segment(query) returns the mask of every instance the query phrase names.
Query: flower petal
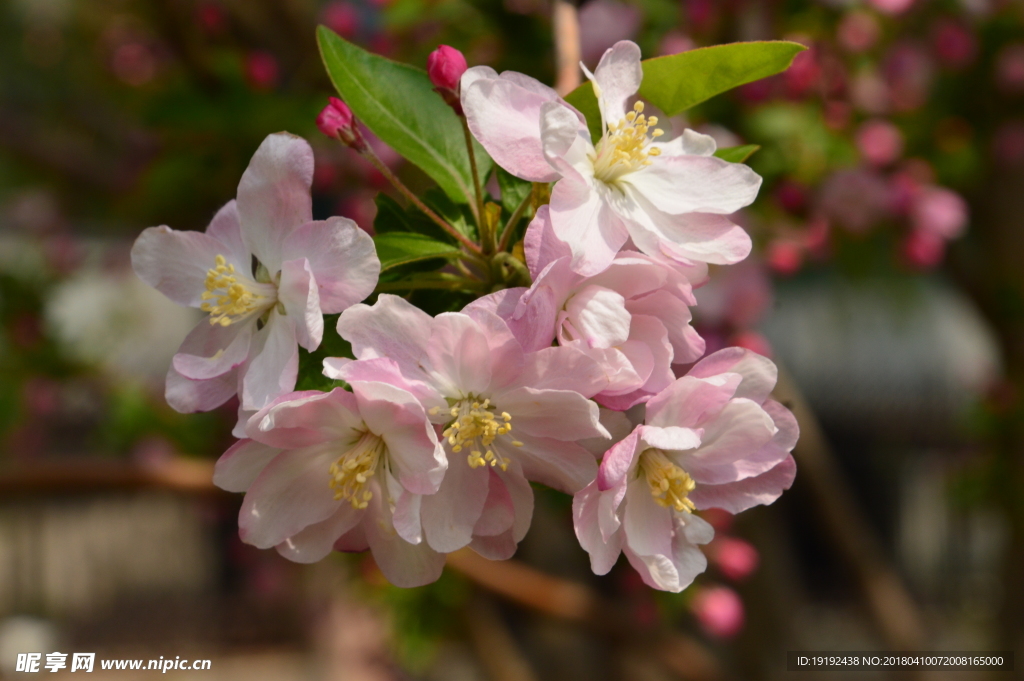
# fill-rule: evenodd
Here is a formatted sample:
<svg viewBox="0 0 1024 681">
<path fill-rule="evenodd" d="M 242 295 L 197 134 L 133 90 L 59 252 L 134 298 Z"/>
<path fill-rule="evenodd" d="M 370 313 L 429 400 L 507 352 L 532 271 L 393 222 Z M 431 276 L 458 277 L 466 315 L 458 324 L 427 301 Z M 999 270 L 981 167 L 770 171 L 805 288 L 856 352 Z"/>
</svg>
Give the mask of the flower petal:
<svg viewBox="0 0 1024 681">
<path fill-rule="evenodd" d="M 792 456 L 787 456 L 783 461 L 762 474 L 737 481 L 719 485 L 711 484 L 699 484 L 688 496 L 699 509 L 720 508 L 732 513 L 738 513 L 754 506 L 771 504 L 787 489 L 791 486 L 796 474 L 796 465 Z"/>
<path fill-rule="evenodd" d="M 380 495 L 375 494 L 367 511 L 369 517 L 363 524 L 369 546 L 375 561 L 387 580 L 396 586 L 408 588 L 419 586 L 436 581 L 443 570 L 446 556 L 431 549 L 426 542 L 412 544 L 406 541 L 395 531 L 388 506 Z"/>
<path fill-rule="evenodd" d="M 700 448 L 680 454 L 678 459 L 680 464 L 691 476 L 698 485 L 704 483 L 721 484 L 749 477 L 764 470 L 765 463 L 748 460 L 773 438 L 776 429 L 770 416 L 757 403 L 744 399 L 734 399 L 729 402 L 715 418 L 703 424 L 704 432 Z"/>
<path fill-rule="evenodd" d="M 495 408 L 505 411 L 512 415 L 512 428 L 518 440 L 520 433 L 540 437 L 572 441 L 584 438 L 609 435 L 600 423 L 598 406 L 578 393 L 570 390 L 538 390 L 527 386 L 494 397 Z"/>
<path fill-rule="evenodd" d="M 522 447 L 514 448 L 501 443 L 501 453 L 508 458 L 515 457 L 522 467 L 523 474 L 527 480 L 540 483 L 572 495 L 595 479 L 597 472 L 597 462 L 591 454 L 575 443 L 534 436 L 526 434 L 518 434 L 517 438 L 524 443 Z"/>
<path fill-rule="evenodd" d="M 329 483 L 329 468 L 337 454 L 331 446 L 319 445 L 314 447 L 282 452 L 267 465 L 248 490 L 239 513 L 239 529 L 242 540 L 261 548 L 271 548 L 310 525 L 327 519 L 340 506 Z"/>
<path fill-rule="evenodd" d="M 575 532 L 580 543 L 590 556 L 592 571 L 598 575 L 607 574 L 618 560 L 621 550 L 623 536 L 621 532 L 617 532 L 608 537 L 607 541 L 602 537 L 598 519 L 600 493 L 595 481 L 575 495 L 573 502 L 573 515 Z"/>
<path fill-rule="evenodd" d="M 577 291 L 565 304 L 564 320 L 569 322 L 570 328 L 564 322 L 560 325 L 560 337 L 569 328 L 574 332 L 574 337 L 560 340 L 582 340 L 591 348 L 609 348 L 622 344 L 628 339 L 630 332 L 630 315 L 625 306 L 625 299 L 614 291 L 596 286 L 585 286 Z"/>
<path fill-rule="evenodd" d="M 131 252 L 132 267 L 138 277 L 178 304 L 198 308 L 203 301 L 201 296 L 206 291 L 205 282 L 208 270 L 215 267 L 215 257 L 227 250 L 219 241 L 204 233 L 192 231 L 175 231 L 166 226 L 148 228 L 142 232 L 133 245 Z"/>
<path fill-rule="evenodd" d="M 765 357 L 741 347 L 729 347 L 718 351 L 704 358 L 691 368 L 687 375 L 699 378 L 707 378 L 724 373 L 735 373 L 741 376 L 742 380 L 737 389 L 735 396 L 751 399 L 761 404 L 767 399 L 777 382 L 778 370 L 772 361 Z"/>
<path fill-rule="evenodd" d="M 272 274 L 280 270 L 283 241 L 293 230 L 312 220 L 312 206 L 310 192 L 313 177 L 314 159 L 312 149 L 306 141 L 288 133 L 277 133 L 268 136 L 254 154 L 239 183 L 237 195 L 237 208 L 242 229 L 242 238 L 249 249 Z"/>
<path fill-rule="evenodd" d="M 600 363 L 583 352 L 573 347 L 548 347 L 526 355 L 520 383 L 536 390 L 550 389 L 576 392 L 588 398 L 603 390 L 608 384 L 608 376 Z"/>
<path fill-rule="evenodd" d="M 622 527 L 626 537 L 626 545 L 639 556 L 671 555 L 673 523 L 672 510 L 656 503 L 646 479 L 642 476 L 627 483 Z"/>
<path fill-rule="evenodd" d="M 249 354 L 252 358 L 246 369 L 242 384 L 241 398 L 243 407 L 247 409 L 261 409 L 277 397 L 294 389 L 297 377 L 298 365 L 298 348 L 293 320 L 282 316 L 275 310 L 271 314 L 266 326 L 255 335 L 253 351 Z"/>
<path fill-rule="evenodd" d="M 418 366 L 430 341 L 432 319 L 429 315 L 402 298 L 389 294 L 381 294 L 373 307 L 362 304 L 355 305 L 342 312 L 336 327 L 340 336 L 351 343 L 356 359 L 388 358 L 397 363 L 405 376 L 415 378 L 423 374 Z"/>
<path fill-rule="evenodd" d="M 705 342 L 691 325 L 692 315 L 685 302 L 667 290 L 661 289 L 639 298 L 627 300 L 626 307 L 632 315 L 649 315 L 658 319 L 667 330 L 673 353 L 672 362 L 676 364 L 690 363 L 699 359 L 705 353 Z"/>
<path fill-rule="evenodd" d="M 225 246 L 226 251 L 219 251 L 229 263 L 234 264 L 238 271 L 251 275 L 252 269 L 252 255 L 242 239 L 240 220 L 237 208 L 237 202 L 233 199 L 223 206 L 215 215 L 206 229 L 205 233 Z"/>
<path fill-rule="evenodd" d="M 276 548 L 279 554 L 292 561 L 306 564 L 318 562 L 332 552 L 336 541 L 352 529 L 364 516 L 363 512 L 353 508 L 349 503 L 341 503 L 333 514 L 325 520 L 312 524 L 278 544 Z"/>
<path fill-rule="evenodd" d="M 310 263 L 304 258 L 285 261 L 282 265 L 278 296 L 280 302 L 295 325 L 296 339 L 299 345 L 310 351 L 315 350 L 321 342 L 324 328 L 318 290 L 318 284 L 311 270 Z"/>
<path fill-rule="evenodd" d="M 175 370 L 185 377 L 196 380 L 211 379 L 229 372 L 244 363 L 249 356 L 255 325 L 255 319 L 245 320 L 225 327 L 219 324 L 210 324 L 209 320 L 204 318 L 193 329 L 185 339 L 172 361 Z"/>
<path fill-rule="evenodd" d="M 341 388 L 336 388 L 328 393 L 314 390 L 289 393 L 277 398 L 250 419 L 246 428 L 247 436 L 271 446 L 287 449 L 305 447 L 334 440 L 349 441 L 365 428 L 355 396 Z M 339 443 L 339 456 L 345 448 L 343 443 Z"/>
<path fill-rule="evenodd" d="M 283 243 L 282 259 L 286 261 L 301 258 L 307 259 L 319 289 L 320 306 L 324 314 L 337 314 L 366 298 L 376 286 L 381 266 L 371 237 L 351 220 L 341 217 L 333 217 L 323 221 L 307 222 L 287 236 Z"/>
<path fill-rule="evenodd" d="M 619 41 L 605 52 L 593 74 L 594 89 L 597 96 L 603 121 L 608 125 L 624 118 L 627 100 L 638 91 L 643 77 L 640 48 L 631 41 Z"/>
<path fill-rule="evenodd" d="M 684 262 L 695 261 L 714 264 L 735 264 L 748 256 L 751 249 L 751 239 L 744 230 L 724 216 L 704 213 L 691 213 L 672 215 L 660 211 L 641 195 L 627 187 L 630 200 L 624 200 L 615 205 L 624 219 L 630 237 L 638 249 L 654 257 L 666 257 Z"/>
<path fill-rule="evenodd" d="M 245 492 L 271 460 L 279 454 L 281 450 L 250 439 L 236 441 L 216 462 L 213 478 L 213 483 L 220 488 L 230 492 Z"/>
<path fill-rule="evenodd" d="M 553 187 L 550 205 L 551 222 L 556 235 L 570 246 L 573 254 L 572 269 L 582 275 L 593 275 L 605 269 L 628 238 L 627 226 L 602 198 L 598 188 L 584 180 L 565 178 Z"/>
<path fill-rule="evenodd" d="M 719 375 L 705 379 L 698 379 L 688 375 L 678 380 L 647 402 L 646 423 L 652 426 L 668 427 L 673 426 L 697 428 L 716 416 L 733 397 L 739 381 L 738 375 Z"/>
<path fill-rule="evenodd" d="M 730 163 L 712 156 L 679 156 L 675 157 L 657 157 L 654 162 L 637 171 L 623 176 L 621 181 L 629 185 L 659 210 L 672 215 L 695 213 L 730 214 L 752 203 L 756 197 L 761 184 L 761 178 L 746 165 Z"/>
<path fill-rule="evenodd" d="M 488 478 L 488 494 L 481 514 L 473 528 L 474 536 L 479 537 L 483 536 L 492 537 L 500 535 L 511 528 L 515 517 L 515 511 L 511 497 L 505 484 L 494 469 L 490 467 Z"/>
<path fill-rule="evenodd" d="M 168 371 L 166 379 L 165 398 L 169 406 L 181 413 L 192 413 L 211 410 L 220 406 L 236 395 L 238 382 L 236 370 L 207 380 L 195 380 L 186 378 L 176 371 L 172 365 Z"/>
<path fill-rule="evenodd" d="M 469 467 L 465 456 L 451 454 L 449 458 L 449 465 L 438 492 L 423 498 L 421 514 L 427 542 L 436 551 L 448 553 L 468 545 L 472 538 L 473 529 L 483 510 L 488 492 L 488 470 Z"/>
</svg>

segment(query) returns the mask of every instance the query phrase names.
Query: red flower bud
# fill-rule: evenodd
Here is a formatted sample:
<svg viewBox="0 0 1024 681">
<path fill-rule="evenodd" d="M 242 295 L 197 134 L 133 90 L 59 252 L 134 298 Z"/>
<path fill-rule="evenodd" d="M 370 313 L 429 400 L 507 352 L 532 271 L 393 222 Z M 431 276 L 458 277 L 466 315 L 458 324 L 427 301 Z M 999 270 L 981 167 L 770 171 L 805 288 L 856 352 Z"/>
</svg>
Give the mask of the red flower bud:
<svg viewBox="0 0 1024 681">
<path fill-rule="evenodd" d="M 467 63 L 463 54 L 458 50 L 446 45 L 441 45 L 429 55 L 427 62 L 427 73 L 434 86 L 440 89 L 457 90 L 462 75 L 467 69 Z"/>
<path fill-rule="evenodd" d="M 317 126 L 326 136 L 337 139 L 357 150 L 365 147 L 365 143 L 356 126 L 355 118 L 350 108 L 341 100 L 330 96 L 328 105 L 321 111 L 316 120 Z"/>
</svg>

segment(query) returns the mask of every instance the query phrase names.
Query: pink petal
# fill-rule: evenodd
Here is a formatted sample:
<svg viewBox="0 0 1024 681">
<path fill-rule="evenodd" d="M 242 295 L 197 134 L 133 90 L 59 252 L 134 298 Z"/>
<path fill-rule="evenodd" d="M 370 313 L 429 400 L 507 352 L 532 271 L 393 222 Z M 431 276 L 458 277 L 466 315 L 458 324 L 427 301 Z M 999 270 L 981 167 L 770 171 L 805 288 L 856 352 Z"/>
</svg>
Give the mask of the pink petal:
<svg viewBox="0 0 1024 681">
<path fill-rule="evenodd" d="M 241 394 L 243 407 L 247 409 L 261 409 L 277 397 L 294 389 L 297 377 L 298 365 L 298 352 L 294 323 L 287 317 L 281 317 L 277 311 L 273 311 L 265 327 L 256 334 L 251 355 L 252 359 L 246 369 L 242 384 Z"/>
<path fill-rule="evenodd" d="M 247 320 L 224 327 L 219 324 L 210 324 L 208 319 L 202 319 L 185 339 L 172 361 L 175 370 L 185 377 L 196 380 L 212 379 L 229 372 L 244 363 L 249 356 L 256 319 Z"/>
<path fill-rule="evenodd" d="M 705 353 L 705 342 L 691 325 L 692 316 L 689 307 L 681 300 L 667 290 L 658 290 L 639 298 L 627 300 L 626 307 L 632 315 L 648 315 L 659 319 L 668 331 L 668 336 L 673 352 L 672 362 L 678 364 L 694 362 Z"/>
<path fill-rule="evenodd" d="M 493 359 L 489 340 L 474 319 L 462 313 L 443 313 L 434 318 L 425 354 L 420 364 L 428 382 L 444 395 L 453 397 L 469 393 L 478 394 L 487 391 L 491 384 Z"/>
<path fill-rule="evenodd" d="M 540 483 L 572 495 L 595 479 L 597 472 L 597 464 L 593 456 L 583 448 L 573 442 L 562 441 L 520 433 L 515 436 L 524 443 L 520 448 L 502 447 L 503 455 L 516 458 L 522 467 L 523 474 L 527 480 Z"/>
<path fill-rule="evenodd" d="M 198 308 L 203 301 L 201 297 L 206 290 L 205 283 L 208 270 L 215 267 L 215 259 L 218 254 L 226 254 L 227 248 L 217 240 L 206 234 L 192 231 L 176 231 L 164 226 L 145 229 L 134 243 L 131 253 L 132 267 L 138 277 L 178 304 Z"/>
<path fill-rule="evenodd" d="M 282 265 L 278 296 L 281 303 L 294 324 L 298 344 L 310 351 L 315 350 L 321 342 L 324 328 L 318 291 L 318 285 L 307 259 L 286 260 Z"/>
<path fill-rule="evenodd" d="M 598 510 L 600 493 L 595 482 L 580 491 L 573 499 L 573 515 L 575 532 L 580 543 L 590 556 L 592 571 L 598 575 L 607 574 L 615 564 L 620 554 L 623 535 L 619 532 L 612 534 L 607 541 L 602 537 L 598 522 Z"/>
<path fill-rule="evenodd" d="M 673 523 L 671 510 L 656 503 L 645 478 L 641 477 L 627 483 L 622 524 L 622 528 L 626 538 L 626 544 L 633 551 L 641 556 L 662 555 L 669 555 L 671 551 Z"/>
<path fill-rule="evenodd" d="M 773 503 L 785 490 L 790 488 L 795 477 L 796 469 L 795 461 L 792 456 L 787 456 L 782 462 L 760 475 L 721 485 L 709 484 L 699 484 L 688 496 L 699 509 L 720 508 L 732 513 L 737 513 L 757 505 L 765 505 Z"/>
<path fill-rule="evenodd" d="M 367 510 L 368 520 L 363 525 L 368 543 L 376 563 L 388 581 L 396 586 L 408 588 L 419 586 L 436 581 L 443 570 L 446 556 L 431 549 L 426 542 L 412 544 L 402 539 L 394 529 L 391 521 L 389 508 L 380 495 L 374 495 Z"/>
<path fill-rule="evenodd" d="M 624 116 L 627 100 L 638 91 L 643 77 L 640 61 L 641 55 L 639 47 L 631 41 L 619 41 L 605 52 L 596 68 L 592 79 L 595 83 L 595 93 L 598 97 L 603 121 L 607 124 L 620 120 Z"/>
<path fill-rule="evenodd" d="M 495 408 L 512 414 L 512 428 L 517 440 L 520 434 L 527 434 L 538 437 L 572 441 L 588 437 L 609 435 L 600 423 L 598 406 L 578 393 L 567 390 L 540 390 L 524 387 L 494 397 Z"/>
<path fill-rule="evenodd" d="M 572 252 L 568 245 L 556 236 L 550 221 L 550 207 L 546 204 L 537 209 L 536 214 L 527 229 L 524 240 L 524 249 L 526 260 L 532 276 L 536 278 L 546 266 L 562 257 L 571 257 Z"/>
<path fill-rule="evenodd" d="M 451 454 L 448 468 L 438 492 L 424 497 L 421 512 L 427 542 L 436 551 L 448 553 L 468 545 L 472 538 L 473 529 L 483 510 L 488 492 L 489 470 L 481 468 L 472 469 L 467 462 L 465 453 Z"/>
<path fill-rule="evenodd" d="M 240 181 L 237 194 L 237 208 L 242 228 L 242 238 L 249 249 L 272 274 L 280 269 L 284 239 L 294 230 L 312 219 L 310 189 L 312 182 L 314 159 L 312 149 L 305 140 L 287 133 L 276 133 L 267 137 L 256 151 Z"/>
<path fill-rule="evenodd" d="M 748 460 L 772 439 L 776 431 L 771 417 L 756 403 L 743 399 L 734 399 L 722 409 L 717 417 L 703 425 L 704 431 L 700 448 L 680 455 L 680 464 L 693 478 L 696 483 L 722 484 L 748 477 L 764 469 L 765 463 Z"/>
<path fill-rule="evenodd" d="M 583 340 L 588 347 L 609 348 L 625 343 L 630 333 L 630 315 L 625 306 L 625 299 L 614 291 L 596 286 L 585 286 L 576 292 L 565 304 L 566 319 L 575 335 L 567 340 Z M 562 329 L 566 328 L 563 322 Z"/>
<path fill-rule="evenodd" d="M 609 449 L 603 457 L 597 479 L 600 491 L 610 490 L 614 487 L 624 486 L 626 477 L 633 466 L 638 454 L 647 447 L 640 440 L 642 429 L 638 426 L 633 432 Z"/>
<path fill-rule="evenodd" d="M 246 430 L 249 437 L 271 446 L 287 449 L 305 447 L 330 441 L 347 441 L 357 437 L 357 433 L 365 428 L 355 396 L 343 389 L 337 388 L 328 393 L 314 390 L 294 392 L 278 397 L 249 420 Z M 346 449 L 339 443 L 339 456 Z"/>
<path fill-rule="evenodd" d="M 212 410 L 222 405 L 237 393 L 237 371 L 232 371 L 208 380 L 194 380 L 186 378 L 176 371 L 172 365 L 169 369 L 166 380 L 165 398 L 169 406 L 181 413 L 192 413 Z"/>
<path fill-rule="evenodd" d="M 733 223 L 726 216 L 703 213 L 692 213 L 673 215 L 658 210 L 643 197 L 628 187 L 628 199 L 617 204 L 633 243 L 643 252 L 655 257 L 666 257 L 682 261 L 695 261 L 716 264 L 734 264 L 746 258 L 752 248 L 750 238 L 743 229 Z"/>
<path fill-rule="evenodd" d="M 778 369 L 771 360 L 744 348 L 730 346 L 701 359 L 687 374 L 697 378 L 706 378 L 725 373 L 739 374 L 742 378 L 735 396 L 751 399 L 762 404 L 774 388 L 777 381 Z"/>
<path fill-rule="evenodd" d="M 510 559 L 514 554 L 517 548 L 517 543 L 513 536 L 512 530 L 510 529 L 500 534 L 492 536 L 474 535 L 469 547 L 483 557 L 493 561 Z"/>
<path fill-rule="evenodd" d="M 237 270 L 248 275 L 252 273 L 252 255 L 243 241 L 236 200 L 231 200 L 218 211 L 206 229 L 205 233 L 225 246 L 226 250 L 220 252 L 228 262 L 234 264 Z"/>
<path fill-rule="evenodd" d="M 228 449 L 216 462 L 213 478 L 214 484 L 223 489 L 230 492 L 245 492 L 270 461 L 282 451 L 278 448 L 270 447 L 254 440 L 244 439 L 237 442 Z"/>
<path fill-rule="evenodd" d="M 606 203 L 594 186 L 583 180 L 577 181 L 566 178 L 556 184 L 552 192 L 550 207 L 551 222 L 556 235 L 570 246 L 573 254 L 572 269 L 583 275 L 593 275 L 605 269 L 613 260 L 616 252 L 624 245 L 629 235 L 625 224 Z"/>
<path fill-rule="evenodd" d="M 350 503 L 341 503 L 333 514 L 325 520 L 312 524 L 278 544 L 276 548 L 279 554 L 292 561 L 305 564 L 318 562 L 330 554 L 336 542 L 356 525 L 364 516 L 363 512 L 353 508 Z"/>
<path fill-rule="evenodd" d="M 342 313 L 338 321 L 337 330 L 341 336 L 352 344 L 352 349 L 357 359 L 370 359 L 386 357 L 397 363 L 405 376 L 414 377 L 421 373 L 419 363 L 429 344 L 432 324 L 432 317 L 402 298 L 389 294 L 381 294 L 373 307 L 359 304 L 349 308 Z"/>
<path fill-rule="evenodd" d="M 395 530 L 401 538 L 410 543 L 417 544 L 422 542 L 422 531 L 421 512 L 423 496 L 406 490 L 385 468 L 383 475 L 387 482 L 387 488 L 390 501 L 393 505 L 392 522 Z"/>
<path fill-rule="evenodd" d="M 398 365 L 390 359 L 385 358 L 358 360 L 352 360 L 348 358 L 325 358 L 323 374 L 329 378 L 349 382 L 366 381 L 386 383 L 414 395 L 429 413 L 435 406 L 439 411 L 448 407 L 447 403 L 439 393 L 422 381 L 409 380 L 402 374 Z"/>
<path fill-rule="evenodd" d="M 701 432 L 690 428 L 672 426 L 668 427 L 660 427 L 644 425 L 638 427 L 641 438 L 647 447 L 669 451 L 681 451 L 695 449 L 701 445 Z"/>
<path fill-rule="evenodd" d="M 730 214 L 750 204 L 756 198 L 762 179 L 746 165 L 727 162 L 712 156 L 682 156 L 678 157 L 657 157 L 653 163 L 637 171 L 623 176 L 622 181 L 644 197 L 658 210 L 671 215 L 695 213 Z"/>
<path fill-rule="evenodd" d="M 286 261 L 306 257 L 319 289 L 320 306 L 324 314 L 336 314 L 365 299 L 373 290 L 377 283 L 380 267 L 372 238 L 348 218 L 332 217 L 325 221 L 317 221 L 306 223 L 288 235 L 283 244 L 282 259 Z"/>
<path fill-rule="evenodd" d="M 374 382 L 352 382 L 352 389 L 361 415 L 370 431 L 380 435 L 387 445 L 391 464 L 398 480 L 405 489 L 417 494 L 431 494 L 437 491 L 447 467 L 444 451 L 438 442 L 434 429 L 428 421 L 426 412 L 413 394 L 384 383 Z"/>
<path fill-rule="evenodd" d="M 677 380 L 647 403 L 646 420 L 648 425 L 663 427 L 674 426 L 698 428 L 718 414 L 733 397 L 739 381 L 738 377 L 726 375 L 705 379 L 698 379 L 688 375 Z"/>
<path fill-rule="evenodd" d="M 574 348 L 568 347 L 548 347 L 526 355 L 520 383 L 536 390 L 566 390 L 579 393 L 584 397 L 591 397 L 605 388 L 608 383 L 608 378 L 602 366 L 591 357 Z"/>
<path fill-rule="evenodd" d="M 552 100 L 548 96 L 527 89 L 507 78 L 481 78 L 462 90 L 461 101 L 470 130 L 498 165 L 517 177 L 534 182 L 550 182 L 559 178 L 559 173 L 552 168 L 545 158 L 542 150 L 540 125 L 542 105 Z"/>
<path fill-rule="evenodd" d="M 482 536 L 491 537 L 500 535 L 511 528 L 515 517 L 515 511 L 511 497 L 504 483 L 495 470 L 490 468 L 488 480 L 488 495 L 481 514 L 473 529 L 473 534 L 478 537 Z"/>
<path fill-rule="evenodd" d="M 267 465 L 250 487 L 239 514 L 240 535 L 243 540 L 260 548 L 271 548 L 310 525 L 327 519 L 340 506 L 329 483 L 329 469 L 338 454 L 332 447 L 320 445 L 316 447 L 282 452 Z"/>
</svg>

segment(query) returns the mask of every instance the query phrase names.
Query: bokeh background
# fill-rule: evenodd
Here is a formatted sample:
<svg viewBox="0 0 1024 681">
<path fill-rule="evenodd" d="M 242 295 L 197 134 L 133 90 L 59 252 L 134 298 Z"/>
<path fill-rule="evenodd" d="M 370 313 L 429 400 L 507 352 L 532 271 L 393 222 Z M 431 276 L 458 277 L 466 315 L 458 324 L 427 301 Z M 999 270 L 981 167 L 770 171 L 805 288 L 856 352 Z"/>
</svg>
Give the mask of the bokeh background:
<svg viewBox="0 0 1024 681">
<path fill-rule="evenodd" d="M 535 681 L 785 678 L 786 650 L 1024 650 L 1024 4 L 1015 0 L 590 0 L 579 7 L 583 58 L 591 67 L 617 39 L 635 39 L 648 57 L 737 40 L 790 39 L 808 45 L 788 72 L 715 98 L 669 123 L 710 133 L 723 146 L 761 144 L 749 164 L 766 179 L 759 200 L 738 217 L 755 239 L 755 255 L 739 266 L 716 269 L 695 313 L 710 349 L 740 344 L 773 357 L 784 370 L 778 394 L 802 421 L 797 482 L 779 502 L 736 517 L 709 514 L 718 531 L 707 572 L 682 595 L 646 589 L 623 561 L 605 578 L 595 578 L 572 535 L 568 498 L 541 490 L 532 530 L 513 562 L 498 565 L 460 553 L 437 585 L 411 590 L 390 588 L 367 556 L 335 556 L 315 566 L 299 566 L 239 542 L 236 521 L 240 498 L 210 485 L 211 463 L 229 444 L 235 409 L 183 417 L 162 403 L 163 378 L 171 356 L 196 319 L 138 281 L 127 263 L 131 242 L 148 225 L 200 230 L 230 197 L 254 149 L 268 133 L 286 130 L 309 138 L 316 152 L 314 203 L 317 216 L 346 215 L 372 231 L 375 193 L 390 190 L 378 172 L 315 130 L 314 117 L 332 91 L 318 57 L 313 28 L 321 23 L 369 50 L 420 66 L 439 43 L 454 45 L 473 63 L 517 70 L 550 82 L 554 72 L 551 0 L 3 0 L 0 4 L 0 675 L 13 679 L 17 651 L 97 652 L 101 657 L 210 657 L 212 671 L 168 673 L 167 678 L 381 681 L 388 680 Z M 414 187 L 428 181 L 382 146 L 381 156 Z M 891 678 L 885 673 L 856 672 L 850 679 Z M 987 678 L 974 672 L 923 678 Z"/>
</svg>

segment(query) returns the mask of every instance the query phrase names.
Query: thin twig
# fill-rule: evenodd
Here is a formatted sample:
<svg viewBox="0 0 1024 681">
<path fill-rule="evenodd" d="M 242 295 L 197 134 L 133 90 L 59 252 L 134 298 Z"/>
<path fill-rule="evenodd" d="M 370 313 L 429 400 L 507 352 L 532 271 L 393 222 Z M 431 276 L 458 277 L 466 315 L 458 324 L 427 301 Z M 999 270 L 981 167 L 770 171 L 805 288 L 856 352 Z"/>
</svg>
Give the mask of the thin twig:
<svg viewBox="0 0 1024 681">
<path fill-rule="evenodd" d="M 484 207 L 483 194 L 481 184 L 481 179 L 478 172 L 472 135 L 465 116 L 459 116 L 464 133 L 470 165 L 474 186 L 476 204 L 473 212 L 478 224 L 481 225 L 484 218 Z M 486 250 L 488 241 L 482 238 L 481 240 Z"/>
<path fill-rule="evenodd" d="M 367 143 L 360 152 L 389 182 L 423 213 L 466 248 L 476 255 L 482 255 L 481 247 L 473 242 L 424 204 L 380 159 Z"/>
<path fill-rule="evenodd" d="M 506 250 L 515 226 L 527 208 L 530 204 L 533 193 L 532 189 L 517 207 L 503 229 L 498 244 L 497 251 L 501 252 Z"/>
<path fill-rule="evenodd" d="M 571 2 L 567 0 L 555 0 L 553 10 L 553 20 L 556 57 L 556 79 L 555 90 L 563 97 L 581 84 L 580 68 L 581 54 L 580 32 L 577 7 Z"/>
</svg>

